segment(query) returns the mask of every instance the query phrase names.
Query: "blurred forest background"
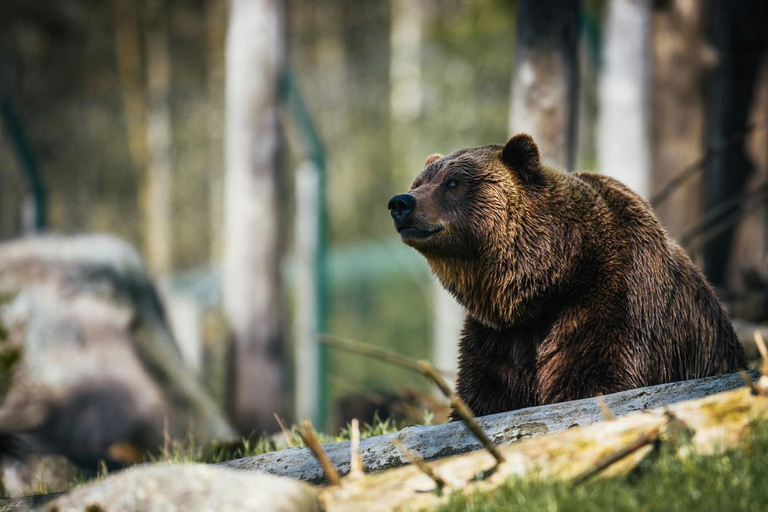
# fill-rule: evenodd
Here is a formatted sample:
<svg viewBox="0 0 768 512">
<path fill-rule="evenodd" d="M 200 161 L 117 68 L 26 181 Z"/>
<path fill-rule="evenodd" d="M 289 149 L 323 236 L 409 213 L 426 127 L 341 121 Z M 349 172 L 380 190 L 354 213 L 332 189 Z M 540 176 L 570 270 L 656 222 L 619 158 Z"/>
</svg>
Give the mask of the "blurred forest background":
<svg viewBox="0 0 768 512">
<path fill-rule="evenodd" d="M 191 0 L 91 1 L 3 0 L 0 4 L 0 92 L 4 127 L 0 134 L 0 239 L 12 239 L 42 230 L 56 233 L 109 232 L 139 247 L 161 291 L 181 354 L 242 431 L 275 429 L 272 410 L 291 419 L 310 416 L 327 429 L 400 402 L 427 409 L 431 390 L 419 376 L 373 361 L 317 347 L 317 331 L 384 346 L 412 357 L 432 359 L 449 375 L 453 371 L 461 312 L 433 281 L 420 255 L 400 243 L 385 207 L 390 196 L 405 191 L 429 154 L 506 141 L 514 131 L 531 131 L 548 161 L 564 170 L 587 169 L 614 174 L 651 200 L 663 222 L 706 272 L 736 317 L 753 322 L 768 321 L 768 210 L 768 70 L 765 2 L 757 0 L 562 0 L 325 0 L 257 1 Z M 256 162 L 249 178 L 233 178 L 240 157 Z M 261 318 L 270 332 L 257 334 L 253 318 Z M 255 343 L 268 346 L 267 353 L 247 348 Z M 237 124 L 250 122 L 258 128 L 242 131 Z"/>
</svg>

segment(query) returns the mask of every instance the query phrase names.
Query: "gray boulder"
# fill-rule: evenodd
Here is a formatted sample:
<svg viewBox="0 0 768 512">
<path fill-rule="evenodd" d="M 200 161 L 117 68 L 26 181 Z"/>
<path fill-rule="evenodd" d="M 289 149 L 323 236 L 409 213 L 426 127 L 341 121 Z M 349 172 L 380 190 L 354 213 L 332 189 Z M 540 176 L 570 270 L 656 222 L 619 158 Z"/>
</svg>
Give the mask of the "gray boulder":
<svg viewBox="0 0 768 512">
<path fill-rule="evenodd" d="M 71 237 L 46 236 L 0 244 L 0 450 L 3 454 L 56 453 L 65 455 L 81 467 L 95 470 L 100 459 L 115 467 L 163 444 L 164 432 L 172 438 L 187 439 L 190 435 L 201 445 L 215 440 L 232 441 L 237 435 L 192 373 L 185 367 L 169 331 L 158 296 L 145 271 L 139 253 L 128 244 L 108 235 Z"/>
<path fill-rule="evenodd" d="M 47 504 L 43 509 L 50 512 L 81 512 L 85 510 L 100 510 L 112 512 L 211 512 L 219 511 L 258 512 L 319 512 L 320 508 L 316 492 L 312 486 L 293 479 L 199 464 L 189 465 L 162 465 L 140 466 L 123 471 L 100 481 L 72 491 Z"/>
</svg>

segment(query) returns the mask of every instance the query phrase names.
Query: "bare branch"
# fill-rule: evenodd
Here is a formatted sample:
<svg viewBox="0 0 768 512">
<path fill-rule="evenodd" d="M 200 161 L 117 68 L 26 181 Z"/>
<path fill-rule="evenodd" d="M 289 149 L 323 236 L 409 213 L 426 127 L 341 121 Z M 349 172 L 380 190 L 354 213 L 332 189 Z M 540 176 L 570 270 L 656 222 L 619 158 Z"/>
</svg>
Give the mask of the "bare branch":
<svg viewBox="0 0 768 512">
<path fill-rule="evenodd" d="M 289 430 L 287 428 L 282 418 L 274 411 L 273 415 L 277 422 L 286 441 L 287 447 L 294 447 Z"/>
<path fill-rule="evenodd" d="M 434 472 L 419 454 L 414 451 L 408 450 L 399 439 L 394 438 L 391 443 L 399 450 L 401 454 L 426 475 L 436 483 L 436 491 L 439 495 L 447 485 L 445 480 Z"/>
</svg>

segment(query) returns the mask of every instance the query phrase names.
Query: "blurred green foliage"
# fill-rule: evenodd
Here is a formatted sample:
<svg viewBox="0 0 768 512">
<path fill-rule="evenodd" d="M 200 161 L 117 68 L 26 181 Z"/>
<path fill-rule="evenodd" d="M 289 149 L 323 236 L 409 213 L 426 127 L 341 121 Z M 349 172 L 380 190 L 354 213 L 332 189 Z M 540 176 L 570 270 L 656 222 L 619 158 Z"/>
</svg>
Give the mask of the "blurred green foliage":
<svg viewBox="0 0 768 512">
<path fill-rule="evenodd" d="M 407 119 L 393 115 L 392 31 L 394 3 L 380 0 L 299 0 L 289 3 L 289 60 L 328 152 L 329 235 L 332 250 L 353 251 L 362 244 L 399 244 L 386 208 L 388 197 L 406 190 L 429 153 L 446 153 L 468 146 L 503 142 L 506 138 L 513 47 L 515 2 L 511 0 L 424 0 L 421 5 L 421 44 L 418 49 L 419 85 L 424 101 Z M 116 29 L 128 21 L 115 16 L 115 2 L 9 0 L 0 4 L 0 79 L 18 107 L 40 163 L 50 200 L 50 229 L 55 232 L 107 231 L 143 247 L 142 180 L 145 171 L 130 150 L 124 81 L 120 74 Z M 224 118 L 226 13 L 212 8 L 214 0 L 166 0 L 164 10 L 171 65 L 170 89 L 172 186 L 172 256 L 174 272 L 218 267 L 221 214 L 213 198 L 224 174 Z M 356 263 L 365 270 L 354 281 L 339 285 L 332 281 L 329 330 L 335 334 L 388 347 L 414 357 L 430 357 L 431 282 L 422 259 L 393 256 L 399 265 L 382 272 L 376 256 Z M 422 378 L 389 366 L 342 354 L 331 354 L 330 375 L 382 391 L 402 386 L 428 389 Z M 8 143 L 0 137 L 0 239 L 18 234 L 24 190 Z M 287 138 L 283 188 L 287 241 L 292 240 L 292 172 L 302 159 L 303 148 L 293 140 L 290 115 L 282 116 Z M 147 79 L 142 3 L 137 3 L 141 85 Z"/>
</svg>

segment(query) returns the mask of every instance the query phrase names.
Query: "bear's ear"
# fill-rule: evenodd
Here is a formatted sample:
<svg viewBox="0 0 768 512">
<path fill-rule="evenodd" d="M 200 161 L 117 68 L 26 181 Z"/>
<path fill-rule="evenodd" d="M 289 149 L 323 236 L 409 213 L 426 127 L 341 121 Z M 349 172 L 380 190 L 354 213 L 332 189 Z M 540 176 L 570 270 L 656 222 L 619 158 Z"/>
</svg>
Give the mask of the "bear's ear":
<svg viewBox="0 0 768 512">
<path fill-rule="evenodd" d="M 531 136 L 527 134 L 517 134 L 510 139 L 505 145 L 502 150 L 501 157 L 502 161 L 509 166 L 511 170 L 519 175 L 522 180 L 529 181 L 537 181 L 536 178 L 541 167 L 541 163 L 539 149 Z"/>
<path fill-rule="evenodd" d="M 426 161 L 424 165 L 426 167 L 433 163 L 443 157 L 442 156 L 442 155 L 436 153 L 431 155 L 426 159 Z"/>
</svg>

